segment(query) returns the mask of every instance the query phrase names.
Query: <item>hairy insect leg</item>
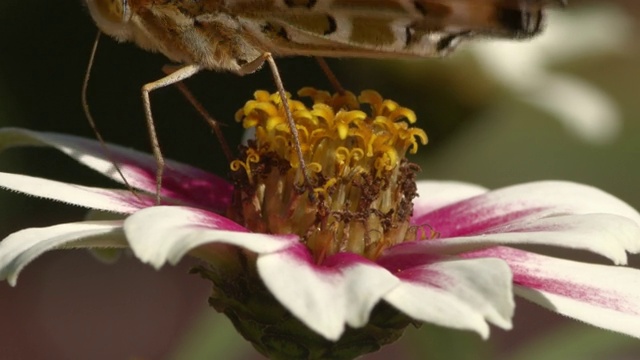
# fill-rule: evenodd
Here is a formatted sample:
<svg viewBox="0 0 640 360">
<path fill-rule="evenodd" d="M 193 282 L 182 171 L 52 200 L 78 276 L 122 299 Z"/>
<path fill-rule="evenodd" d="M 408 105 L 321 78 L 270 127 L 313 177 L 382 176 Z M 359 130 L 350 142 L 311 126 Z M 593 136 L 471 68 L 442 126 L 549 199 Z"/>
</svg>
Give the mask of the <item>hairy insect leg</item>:
<svg viewBox="0 0 640 360">
<path fill-rule="evenodd" d="M 142 88 L 142 97 L 146 121 L 149 136 L 151 143 L 152 151 L 157 164 L 156 175 L 156 204 L 160 204 L 160 197 L 162 183 L 162 179 L 165 163 L 159 143 L 152 114 L 149 94 L 152 91 L 175 84 L 192 76 L 201 70 L 200 65 L 186 65 L 178 69 L 166 76 L 155 81 L 145 84 Z"/>
<path fill-rule="evenodd" d="M 255 71 L 261 67 L 265 61 L 266 61 L 270 68 L 275 84 L 283 105 L 286 117 L 292 136 L 295 150 L 299 160 L 301 170 L 304 180 L 304 186 L 308 191 L 310 199 L 315 201 L 315 195 L 313 191 L 314 187 L 310 177 L 309 171 L 304 160 L 298 132 L 286 95 L 283 83 L 273 56 L 268 52 L 243 66 L 240 72 L 241 75 L 247 74 Z"/>
<path fill-rule="evenodd" d="M 88 84 L 89 84 L 91 72 L 95 58 L 99 41 L 101 34 L 98 30 L 90 55 L 82 85 L 81 96 L 81 101 L 84 113 L 87 120 L 107 159 L 112 163 L 115 170 L 122 180 L 127 189 L 137 198 L 139 198 L 137 191 L 133 188 L 123 173 L 119 165 L 114 159 L 114 157 L 103 138 L 91 113 L 88 102 L 87 97 Z"/>
<path fill-rule="evenodd" d="M 195 97 L 183 82 L 178 82 L 173 84 L 180 90 L 183 95 L 192 105 L 214 132 L 229 163 L 234 160 L 233 154 L 223 134 L 219 123 L 213 118 L 199 101 Z M 168 65 L 164 65 L 162 69 L 168 76 L 181 68 L 180 67 Z"/>
<path fill-rule="evenodd" d="M 330 68 L 328 64 L 324 58 L 320 57 L 315 57 L 318 64 L 330 83 L 334 90 L 338 93 L 342 95 L 345 93 L 345 90 L 340 83 L 335 74 Z"/>
</svg>

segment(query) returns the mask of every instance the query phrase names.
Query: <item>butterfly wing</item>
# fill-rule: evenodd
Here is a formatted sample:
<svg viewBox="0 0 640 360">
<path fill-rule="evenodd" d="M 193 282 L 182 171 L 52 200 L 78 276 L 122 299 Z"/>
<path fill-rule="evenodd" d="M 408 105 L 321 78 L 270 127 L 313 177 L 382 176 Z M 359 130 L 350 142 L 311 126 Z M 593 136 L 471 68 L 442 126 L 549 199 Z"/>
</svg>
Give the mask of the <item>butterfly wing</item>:
<svg viewBox="0 0 640 360">
<path fill-rule="evenodd" d="M 334 0 L 287 0 L 266 6 L 266 0 L 230 2 L 231 12 L 237 14 L 245 29 L 275 55 L 304 55 L 334 57 L 360 57 L 385 58 L 438 56 L 449 52 L 463 39 L 478 37 L 524 38 L 532 37 L 543 29 L 544 10 L 547 6 L 562 1 L 542 0 Z"/>
</svg>

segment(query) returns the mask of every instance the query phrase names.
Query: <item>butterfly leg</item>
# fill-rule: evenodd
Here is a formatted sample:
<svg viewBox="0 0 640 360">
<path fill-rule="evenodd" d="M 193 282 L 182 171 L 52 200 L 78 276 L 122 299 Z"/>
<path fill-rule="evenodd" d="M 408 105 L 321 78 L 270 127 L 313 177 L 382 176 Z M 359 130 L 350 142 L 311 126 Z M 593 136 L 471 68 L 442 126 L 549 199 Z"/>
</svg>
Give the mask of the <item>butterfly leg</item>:
<svg viewBox="0 0 640 360">
<path fill-rule="evenodd" d="M 256 59 L 244 65 L 240 71 L 240 75 L 251 73 L 260 68 L 265 62 L 269 65 L 275 84 L 283 105 L 286 117 L 291 133 L 295 150 L 299 160 L 301 173 L 304 179 L 304 186 L 308 192 L 309 196 L 312 201 L 315 201 L 315 194 L 313 190 L 314 187 L 310 177 L 309 171 L 304 160 L 298 132 L 286 95 L 283 83 L 274 59 L 271 53 L 266 52 Z"/>
<path fill-rule="evenodd" d="M 340 94 L 344 94 L 345 90 L 340 83 L 335 74 L 331 69 L 325 59 L 321 57 L 315 57 L 316 60 L 321 69 L 322 70 L 335 91 Z"/>
<path fill-rule="evenodd" d="M 223 134 L 219 123 L 213 118 L 199 101 L 195 97 L 183 82 L 178 82 L 173 84 L 180 90 L 183 95 L 192 105 L 214 132 L 227 159 L 230 163 L 234 158 L 229 146 Z M 162 69 L 167 75 L 171 74 L 180 69 L 181 67 L 165 65 Z"/>
<path fill-rule="evenodd" d="M 148 131 L 154 157 L 157 165 L 156 176 L 156 204 L 160 205 L 162 179 L 165 163 L 158 140 L 151 109 L 150 97 L 149 96 L 150 92 L 179 82 L 192 76 L 201 70 L 200 65 L 186 65 L 158 80 L 145 84 L 142 88 L 142 97 Z"/>
</svg>

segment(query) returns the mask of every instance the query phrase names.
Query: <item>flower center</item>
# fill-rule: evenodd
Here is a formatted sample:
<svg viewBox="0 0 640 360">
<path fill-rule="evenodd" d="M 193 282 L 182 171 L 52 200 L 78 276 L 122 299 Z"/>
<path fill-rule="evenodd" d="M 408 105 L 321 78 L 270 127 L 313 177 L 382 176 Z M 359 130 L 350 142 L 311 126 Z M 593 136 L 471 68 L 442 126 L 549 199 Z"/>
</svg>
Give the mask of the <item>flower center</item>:
<svg viewBox="0 0 640 360">
<path fill-rule="evenodd" d="M 276 234 L 297 234 L 311 251 L 318 263 L 337 252 L 353 252 L 374 260 L 386 248 L 404 241 L 416 239 L 408 224 L 413 210 L 412 200 L 416 195 L 415 177 L 419 167 L 405 159 L 406 152 L 416 153 L 419 142 L 426 145 L 427 137 L 423 130 L 408 126 L 416 121 L 414 112 L 382 97 L 374 91 L 363 91 L 359 97 L 351 93 L 331 95 L 327 92 L 306 88 L 299 91 L 299 96 L 312 98 L 313 104 L 310 109 L 301 101 L 289 99 L 289 103 L 299 134 L 304 160 L 309 169 L 312 186 L 304 186 L 304 178 L 279 95 L 260 91 L 235 115 L 245 128 L 256 127 L 255 139 L 242 148 L 239 158 L 231 163 L 234 192 L 233 201 L 229 209 L 229 216 L 252 231 Z M 368 108 L 366 113 L 361 107 Z"/>
</svg>

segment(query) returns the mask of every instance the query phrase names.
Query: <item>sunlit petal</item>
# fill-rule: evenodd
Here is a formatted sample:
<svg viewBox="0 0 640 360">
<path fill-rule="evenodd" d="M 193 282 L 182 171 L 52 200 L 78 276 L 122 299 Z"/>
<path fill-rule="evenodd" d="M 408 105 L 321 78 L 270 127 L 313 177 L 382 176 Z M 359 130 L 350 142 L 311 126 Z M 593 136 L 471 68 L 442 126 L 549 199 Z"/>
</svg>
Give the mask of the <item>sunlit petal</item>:
<svg viewBox="0 0 640 360">
<path fill-rule="evenodd" d="M 101 222 L 82 222 L 62 224 L 41 228 L 30 228 L 13 233 L 0 242 L 0 280 L 6 280 L 12 285 L 16 285 L 17 277 L 22 269 L 33 260 L 45 252 L 60 247 L 71 247 L 75 248 L 88 247 L 122 247 L 127 246 L 121 231 L 122 223 L 118 221 L 105 221 Z"/>
<path fill-rule="evenodd" d="M 586 185 L 568 182 L 554 181 L 541 181 L 502 188 L 449 205 L 413 219 L 414 224 L 428 223 L 439 231 L 443 237 L 448 237 L 478 234 L 497 225 L 506 224 L 521 218 L 534 216 L 543 217 L 571 214 L 580 214 L 601 213 L 624 216 L 640 225 L 640 214 L 627 204 L 615 197 L 596 188 Z M 634 248 L 640 251 L 640 242 Z"/>
<path fill-rule="evenodd" d="M 367 322 L 371 311 L 385 293 L 401 282 L 385 269 L 368 261 L 357 255 L 344 253 L 335 255 L 320 266 L 314 264 L 307 249 L 301 244 L 279 252 L 260 256 L 257 263 L 260 275 L 265 284 L 277 299 L 307 326 L 330 340 L 337 340 L 343 332 L 345 324 L 355 327 L 364 326 Z"/>
<path fill-rule="evenodd" d="M 124 229 L 131 248 L 140 260 L 153 266 L 159 268 L 167 262 L 175 264 L 187 253 L 199 247 L 214 243 L 221 243 L 240 246 L 258 254 L 280 250 L 297 242 L 297 237 L 291 236 L 278 236 L 252 233 L 226 218 L 216 214 L 193 208 L 173 206 L 158 206 L 139 211 L 125 219 Z"/>
<path fill-rule="evenodd" d="M 640 338 L 640 271 L 629 268 L 591 264 L 554 258 L 505 247 L 499 247 L 469 254 L 474 257 L 498 257 L 506 261 L 512 269 L 516 294 L 558 313 L 574 318 L 599 327 L 619 332 Z"/>
<path fill-rule="evenodd" d="M 135 195 L 128 191 L 89 187 L 22 175 L 7 173 L 0 173 L 0 186 L 8 189 L 18 191 L 27 194 L 48 199 L 55 200 L 92 209 L 121 213 L 131 213 L 135 211 L 152 205 L 154 201 L 150 196 L 143 194 L 137 194 Z"/>
<path fill-rule="evenodd" d="M 0 150 L 11 147 L 22 146 L 50 146 L 55 148 L 83 164 L 118 182 L 123 182 L 122 177 L 114 166 L 114 161 L 131 187 L 150 193 L 156 193 L 156 175 L 157 163 L 153 156 L 113 144 L 107 144 L 105 148 L 95 141 L 69 135 L 55 133 L 39 132 L 16 128 L 2 128 L 0 132 Z M 231 185 L 219 177 L 182 163 L 166 160 L 163 176 L 162 196 L 202 207 L 206 206 L 217 211 L 223 211 L 230 201 L 229 195 L 231 190 Z"/>
<path fill-rule="evenodd" d="M 395 274 L 403 280 L 401 285 L 395 288 L 383 298 L 395 307 L 415 319 L 453 328 L 476 331 L 485 339 L 490 334 L 487 320 L 505 329 L 511 328 L 511 319 L 514 309 L 511 286 L 511 274 L 507 265 L 502 261 L 495 259 L 478 259 L 478 261 L 462 260 L 442 261 L 423 266 L 410 268 Z"/>
<path fill-rule="evenodd" d="M 478 185 L 455 181 L 420 181 L 416 183 L 419 197 L 414 200 L 414 218 L 419 218 L 423 215 L 428 213 L 434 210 L 487 192 L 487 189 Z"/>
<path fill-rule="evenodd" d="M 625 264 L 627 260 L 626 252 L 636 252 L 640 236 L 640 227 L 634 222 L 628 218 L 615 215 L 603 214 L 589 214 L 585 215 L 566 215 L 538 218 L 534 216 L 519 219 L 501 218 L 506 221 L 502 224 L 495 222 L 486 228 L 480 227 L 471 231 L 465 236 L 461 236 L 436 239 L 426 241 L 400 244 L 389 251 L 393 253 L 457 254 L 463 252 L 496 245 L 513 245 L 526 244 L 547 245 L 586 250 L 605 256 L 617 264 Z M 464 226 L 464 218 L 460 218 L 461 225 Z"/>
</svg>

